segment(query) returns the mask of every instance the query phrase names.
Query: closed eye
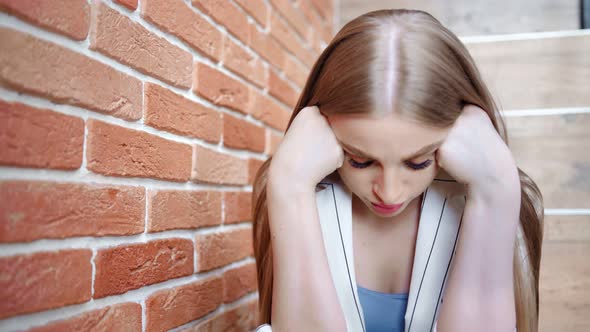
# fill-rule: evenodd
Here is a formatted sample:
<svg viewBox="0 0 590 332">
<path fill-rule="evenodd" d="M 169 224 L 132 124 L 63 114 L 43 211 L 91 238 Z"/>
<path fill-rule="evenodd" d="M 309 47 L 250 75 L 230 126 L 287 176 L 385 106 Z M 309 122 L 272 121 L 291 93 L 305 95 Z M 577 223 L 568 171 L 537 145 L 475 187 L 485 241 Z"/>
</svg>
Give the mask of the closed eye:
<svg viewBox="0 0 590 332">
<path fill-rule="evenodd" d="M 432 164 L 433 160 L 429 159 L 421 163 L 417 164 L 411 162 L 407 162 L 405 163 L 410 169 L 415 170 L 420 170 L 424 169 L 428 167 Z M 357 161 L 352 158 L 348 158 L 349 164 L 353 167 L 359 169 L 367 168 L 367 167 L 371 166 L 374 162 L 375 161 L 359 162 Z"/>
</svg>

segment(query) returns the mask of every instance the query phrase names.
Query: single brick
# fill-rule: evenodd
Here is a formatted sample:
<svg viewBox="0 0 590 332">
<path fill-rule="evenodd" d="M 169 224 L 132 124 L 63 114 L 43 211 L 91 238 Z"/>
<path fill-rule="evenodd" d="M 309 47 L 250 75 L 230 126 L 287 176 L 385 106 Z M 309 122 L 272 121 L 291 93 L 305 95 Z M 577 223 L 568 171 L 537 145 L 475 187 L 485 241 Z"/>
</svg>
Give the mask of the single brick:
<svg viewBox="0 0 590 332">
<path fill-rule="evenodd" d="M 70 318 L 51 322 L 47 324 L 27 330 L 27 332 L 42 332 L 65 331 L 90 332 L 99 331 L 141 331 L 142 327 L 142 311 L 140 303 L 126 302 L 113 305 L 83 313 Z"/>
<path fill-rule="evenodd" d="M 245 114 L 247 112 L 246 108 L 248 103 L 248 87 L 241 82 L 209 66 L 196 61 L 194 71 L 194 80 L 193 89 L 196 94 L 207 99 L 213 103 L 220 106 L 224 106 Z"/>
<path fill-rule="evenodd" d="M 25 0 L 0 0 L 0 10 L 16 16 L 42 28 L 61 34 L 76 40 L 84 40 L 88 33 L 90 21 L 90 11 L 88 2 L 84 0 L 59 1 L 55 2 L 47 1 Z"/>
<path fill-rule="evenodd" d="M 251 157 L 248 161 L 248 168 L 249 172 L 248 177 L 248 184 L 252 185 L 255 177 L 259 169 L 263 164 L 265 160 L 260 160 L 252 158 Z"/>
<path fill-rule="evenodd" d="M 80 236 L 128 235 L 142 233 L 144 229 L 145 209 L 144 188 L 140 187 L 90 184 L 60 183 L 49 181 L 10 180 L 0 182 L 0 242 L 20 242 L 31 241 L 46 238 L 62 238 Z"/>
<path fill-rule="evenodd" d="M 298 37 L 291 27 L 284 22 L 280 17 L 278 13 L 271 13 L 270 26 L 269 33 L 276 40 L 287 50 L 298 58 L 305 64 L 310 67 L 311 67 L 318 57 L 312 50 L 307 49 L 304 45 L 307 41 L 301 41 L 302 39 Z"/>
<path fill-rule="evenodd" d="M 310 1 L 313 6 L 317 11 L 327 22 L 327 23 L 331 25 L 333 10 L 332 4 L 328 1 L 320 0 L 310 0 Z"/>
<path fill-rule="evenodd" d="M 288 123 L 290 119 L 291 112 L 275 101 L 252 88 L 249 88 L 249 99 L 248 110 L 247 112 L 257 119 L 274 128 L 284 132 L 287 128 Z"/>
<path fill-rule="evenodd" d="M 247 15 L 238 9 L 238 7 L 231 2 L 224 0 L 193 0 L 191 4 L 199 9 L 218 23 L 222 25 L 245 44 L 250 42 Z"/>
<path fill-rule="evenodd" d="M 317 11 L 309 2 L 305 1 L 299 1 L 299 8 L 306 18 L 311 24 L 312 29 L 317 33 L 318 31 L 322 30 L 327 27 L 328 28 L 331 29 L 331 26 L 327 26 L 327 22 L 319 15 Z M 330 38 L 324 40 L 330 40 Z"/>
<path fill-rule="evenodd" d="M 35 108 L 27 105 L 0 100 L 0 164 L 12 166 L 71 170 L 81 168 L 84 138 L 84 119 L 54 112 L 50 110 Z"/>
<path fill-rule="evenodd" d="M 264 152 L 265 148 L 265 128 L 244 120 L 238 118 L 228 114 L 223 114 L 223 145 L 235 149 L 242 149 L 257 152 Z"/>
<path fill-rule="evenodd" d="M 110 124 L 90 118 L 88 122 L 87 155 L 87 168 L 96 173 L 112 176 L 135 177 L 144 177 L 183 182 L 190 178 L 192 151 L 191 145 L 170 141 L 155 135 Z"/>
<path fill-rule="evenodd" d="M 137 79 L 119 72 L 104 64 L 81 54 L 25 33 L 7 28 L 0 27 L 0 76 L 2 84 L 14 90 L 28 93 L 43 97 L 57 103 L 64 103 L 85 108 L 117 117 L 127 120 L 137 120 L 141 118 L 142 90 L 141 82 Z"/>
<path fill-rule="evenodd" d="M 261 60 L 255 55 L 230 39 L 226 38 L 223 44 L 223 53 L 222 60 L 225 67 L 230 69 L 244 79 L 247 80 L 256 85 L 260 88 L 264 88 L 267 82 L 268 70 Z"/>
<path fill-rule="evenodd" d="M 257 280 L 256 267 L 253 263 L 228 270 L 223 273 L 224 287 L 223 285 L 224 293 L 224 302 L 227 303 L 233 302 L 247 294 L 257 290 Z"/>
<path fill-rule="evenodd" d="M 195 144 L 195 151 L 193 163 L 193 167 L 191 177 L 191 181 L 204 183 L 225 184 L 242 185 L 247 184 L 248 176 L 247 160 L 239 158 L 226 154 L 217 152 Z"/>
<path fill-rule="evenodd" d="M 0 306 L 0 319 L 22 314 L 31 313 L 89 301 L 91 296 L 92 268 L 90 263 L 92 251 L 85 249 L 77 250 L 61 250 L 53 252 L 43 252 L 25 255 L 13 256 L 0 258 Z"/>
<path fill-rule="evenodd" d="M 283 70 L 285 67 L 285 58 L 291 55 L 286 52 L 273 38 L 269 38 L 268 34 L 263 31 L 259 31 L 254 24 L 250 25 L 250 31 L 251 41 L 248 46 L 254 50 L 270 63 L 277 69 Z"/>
<path fill-rule="evenodd" d="M 278 11 L 285 20 L 289 23 L 291 28 L 294 28 L 299 35 L 302 39 L 309 42 L 312 37 L 312 30 L 309 24 L 300 10 L 296 9 L 293 5 L 292 1 L 286 0 L 270 0 L 270 2 Z"/>
<path fill-rule="evenodd" d="M 138 0 L 113 0 L 116 2 L 124 6 L 133 11 L 136 9 L 137 9 L 138 4 Z"/>
<path fill-rule="evenodd" d="M 321 18 L 319 15 L 311 5 L 308 1 L 300 1 L 298 4 L 300 9 L 304 15 L 312 24 L 317 23 L 322 23 Z M 314 28 L 316 27 L 314 24 Z"/>
<path fill-rule="evenodd" d="M 192 55 L 151 32 L 145 28 L 111 8 L 103 2 L 95 2 L 92 14 L 92 23 L 90 33 L 90 49 L 98 51 L 122 63 L 130 66 L 148 75 L 153 76 L 178 87 L 187 89 L 191 87 L 192 65 Z"/>
<path fill-rule="evenodd" d="M 217 143 L 220 139 L 222 131 L 222 122 L 221 113 L 194 102 L 159 85 L 145 82 L 145 124 L 161 130 L 168 131 L 180 135 L 199 138 L 212 143 Z"/>
<path fill-rule="evenodd" d="M 250 227 L 245 229 L 241 229 L 229 231 L 224 231 L 216 233 L 200 234 L 196 235 L 196 244 L 198 272 L 206 271 L 226 265 L 232 262 L 240 260 L 253 255 L 252 232 Z"/>
<path fill-rule="evenodd" d="M 332 30 L 332 26 L 325 25 L 320 29 L 321 37 L 324 41 L 329 41 L 333 39 L 334 33 Z"/>
<path fill-rule="evenodd" d="M 308 76 L 311 70 L 308 68 L 295 58 L 289 55 L 286 59 L 286 64 L 283 69 L 287 78 L 288 78 L 295 83 L 300 87 L 304 86 L 307 80 Z"/>
<path fill-rule="evenodd" d="M 149 190 L 149 196 L 148 207 L 149 211 L 148 232 L 155 232 L 173 229 L 179 229 L 196 228 L 219 225 L 221 224 L 221 209 L 222 193 L 214 191 L 190 191 L 168 190 Z"/>
<path fill-rule="evenodd" d="M 269 70 L 269 89 L 268 93 L 283 102 L 288 107 L 293 107 L 296 105 L 298 97 L 298 91 L 297 91 L 283 79 L 276 74 L 273 70 Z"/>
<path fill-rule="evenodd" d="M 252 192 L 224 192 L 223 194 L 225 214 L 224 224 L 236 223 L 249 221 L 253 218 L 251 216 L 252 202 L 251 204 L 252 196 Z"/>
<path fill-rule="evenodd" d="M 190 46 L 215 62 L 217 62 L 221 59 L 222 43 L 224 37 L 218 29 L 190 8 L 181 0 L 142 0 L 141 7 L 141 15 L 146 21 L 150 22 L 163 30 L 176 36 Z"/>
<path fill-rule="evenodd" d="M 276 40 L 286 49 L 290 51 L 292 54 L 297 55 L 299 51 L 299 48 L 303 48 L 302 44 L 301 39 L 297 37 L 293 29 L 284 22 L 279 13 L 275 12 L 271 12 L 269 34 Z"/>
<path fill-rule="evenodd" d="M 190 239 L 171 238 L 169 239 L 155 240 L 145 243 L 118 246 L 118 247 L 102 249 L 97 252 L 95 260 L 96 272 L 94 287 L 94 298 L 101 298 L 109 295 L 120 294 L 133 289 L 175 278 L 192 274 L 194 270 L 194 260 L 193 243 Z"/>
<path fill-rule="evenodd" d="M 257 303 L 256 299 L 240 305 L 234 308 L 221 313 L 211 318 L 210 318 L 196 326 L 189 327 L 185 329 L 181 330 L 181 332 L 205 332 L 228 331 L 253 331 L 257 326 L 256 321 L 258 314 Z"/>
<path fill-rule="evenodd" d="M 146 306 L 146 332 L 163 331 L 182 325 L 186 323 L 200 318 L 215 310 L 222 303 L 223 295 L 223 288 L 222 279 L 216 275 L 207 279 L 195 282 L 170 289 L 166 289 L 156 292 L 148 297 L 145 302 Z"/>
<path fill-rule="evenodd" d="M 269 7 L 264 0 L 236 0 L 236 3 L 240 6 L 251 16 L 265 29 L 268 24 L 268 19 Z"/>
</svg>

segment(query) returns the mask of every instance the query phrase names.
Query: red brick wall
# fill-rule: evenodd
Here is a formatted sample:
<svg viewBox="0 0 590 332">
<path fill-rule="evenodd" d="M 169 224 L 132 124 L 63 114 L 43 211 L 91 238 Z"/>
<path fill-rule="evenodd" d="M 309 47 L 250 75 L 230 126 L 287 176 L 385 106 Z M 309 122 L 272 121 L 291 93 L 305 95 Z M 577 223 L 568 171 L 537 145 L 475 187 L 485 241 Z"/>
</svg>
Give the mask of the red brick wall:
<svg viewBox="0 0 590 332">
<path fill-rule="evenodd" d="M 250 214 L 251 181 L 258 167 L 276 148 L 312 64 L 332 35 L 334 0 L 254 0 L 198 1 L 168 0 L 58 1 L 0 0 L 0 330 L 48 331 L 162 331 L 177 328 L 189 331 L 246 331 L 254 328 L 257 297 Z"/>
</svg>

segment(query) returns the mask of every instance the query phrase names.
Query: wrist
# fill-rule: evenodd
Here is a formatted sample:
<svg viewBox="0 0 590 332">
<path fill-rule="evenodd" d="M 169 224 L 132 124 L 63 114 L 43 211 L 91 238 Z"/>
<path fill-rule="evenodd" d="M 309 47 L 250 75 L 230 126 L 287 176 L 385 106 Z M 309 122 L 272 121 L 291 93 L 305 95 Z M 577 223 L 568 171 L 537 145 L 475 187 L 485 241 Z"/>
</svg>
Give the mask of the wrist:
<svg viewBox="0 0 590 332">
<path fill-rule="evenodd" d="M 311 194 L 315 192 L 315 186 L 302 181 L 299 181 L 289 174 L 283 170 L 279 169 L 273 169 L 270 166 L 267 181 L 267 189 L 274 194 L 278 193 L 291 195 L 296 194 L 303 194 L 301 195 Z"/>
<path fill-rule="evenodd" d="M 497 176 L 487 178 L 483 181 L 468 186 L 468 196 L 471 200 L 491 204 L 504 201 L 516 201 L 520 202 L 521 189 L 520 184 L 520 180 L 517 167 L 514 171 L 509 171 Z"/>
</svg>

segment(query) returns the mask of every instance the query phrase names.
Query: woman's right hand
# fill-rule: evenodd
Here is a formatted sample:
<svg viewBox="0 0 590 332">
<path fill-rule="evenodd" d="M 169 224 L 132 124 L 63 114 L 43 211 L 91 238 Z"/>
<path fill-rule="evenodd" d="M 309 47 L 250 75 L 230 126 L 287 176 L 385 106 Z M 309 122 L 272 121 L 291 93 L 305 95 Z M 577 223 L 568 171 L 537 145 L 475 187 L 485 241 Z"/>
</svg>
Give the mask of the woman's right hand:
<svg viewBox="0 0 590 332">
<path fill-rule="evenodd" d="M 344 152 L 332 130 L 326 117 L 322 114 L 317 106 L 309 106 L 302 109 L 296 116 L 274 154 L 270 165 L 269 174 L 283 184 L 286 180 L 289 184 L 313 191 L 315 187 L 323 178 L 342 166 L 344 159 Z"/>
</svg>

